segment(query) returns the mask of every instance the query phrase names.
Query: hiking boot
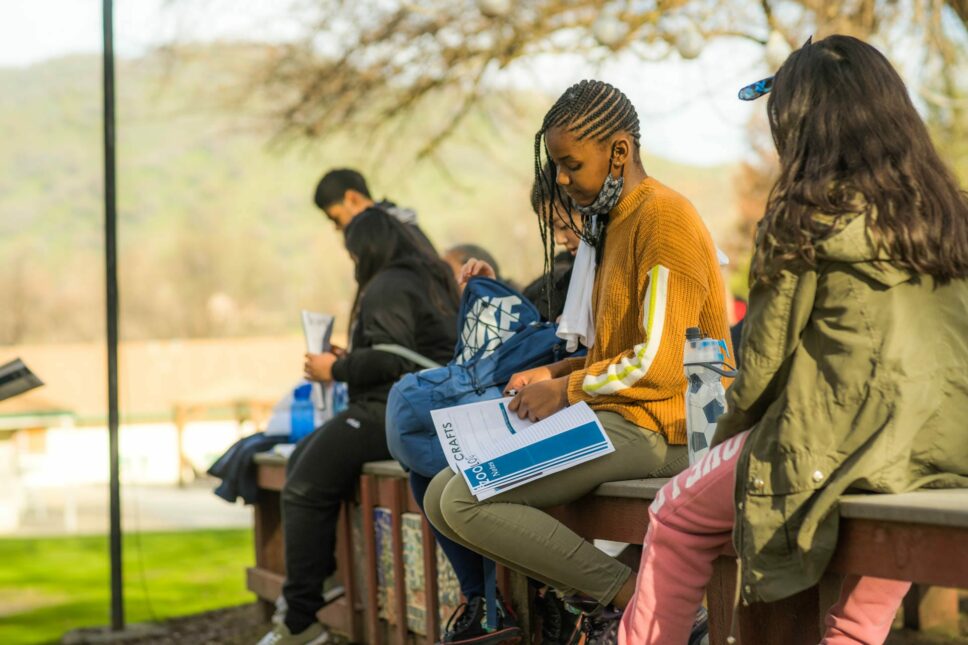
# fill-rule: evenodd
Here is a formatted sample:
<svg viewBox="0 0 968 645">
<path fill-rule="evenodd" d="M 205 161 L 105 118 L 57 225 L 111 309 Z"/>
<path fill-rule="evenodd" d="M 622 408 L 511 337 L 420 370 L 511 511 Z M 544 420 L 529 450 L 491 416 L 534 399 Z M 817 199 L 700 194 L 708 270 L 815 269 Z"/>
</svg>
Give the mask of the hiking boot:
<svg viewBox="0 0 968 645">
<path fill-rule="evenodd" d="M 705 607 L 701 606 L 697 612 L 694 623 L 688 640 L 686 645 L 709 645 L 709 632 L 708 613 Z"/>
<path fill-rule="evenodd" d="M 320 645 L 333 642 L 332 636 L 327 628 L 320 623 L 315 622 L 300 633 L 293 635 L 284 622 L 280 622 L 258 642 L 257 645 Z"/>
<path fill-rule="evenodd" d="M 502 643 L 518 642 L 523 634 L 510 611 L 499 596 L 497 610 L 498 625 L 494 631 L 488 631 L 486 627 L 486 611 L 485 602 L 482 597 L 476 597 L 458 607 L 447 622 L 442 639 L 438 645 L 496 645 Z"/>
<path fill-rule="evenodd" d="M 536 600 L 536 608 L 541 621 L 541 645 L 566 645 L 578 636 L 580 614 L 570 611 L 555 592 L 549 588 L 540 596 Z"/>
<path fill-rule="evenodd" d="M 565 643 L 571 645 L 616 645 L 618 641 L 618 628 L 622 618 L 623 612 L 611 605 L 603 607 L 596 601 L 588 598 L 574 597 L 567 597 L 564 604 L 567 610 L 572 612 L 580 614 L 577 628 Z"/>
<path fill-rule="evenodd" d="M 596 613 L 584 614 L 581 629 L 584 635 L 584 645 L 618 645 L 618 629 L 624 613 L 610 604 Z"/>
</svg>

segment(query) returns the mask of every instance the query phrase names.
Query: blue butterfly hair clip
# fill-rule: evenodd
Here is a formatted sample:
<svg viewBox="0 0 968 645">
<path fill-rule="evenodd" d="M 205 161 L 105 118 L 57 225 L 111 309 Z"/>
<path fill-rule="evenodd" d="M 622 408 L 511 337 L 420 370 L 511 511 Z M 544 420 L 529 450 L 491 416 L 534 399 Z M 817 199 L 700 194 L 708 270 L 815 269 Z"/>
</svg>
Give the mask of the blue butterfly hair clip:
<svg viewBox="0 0 968 645">
<path fill-rule="evenodd" d="M 751 101 L 769 93 L 773 86 L 774 77 L 771 76 L 746 86 L 739 90 L 738 97 L 740 100 Z"/>
<path fill-rule="evenodd" d="M 771 76 L 741 88 L 738 93 L 738 99 L 746 101 L 751 101 L 756 99 L 769 93 L 773 89 L 774 76 Z M 804 49 L 812 44 L 812 34 L 803 45 Z"/>
</svg>

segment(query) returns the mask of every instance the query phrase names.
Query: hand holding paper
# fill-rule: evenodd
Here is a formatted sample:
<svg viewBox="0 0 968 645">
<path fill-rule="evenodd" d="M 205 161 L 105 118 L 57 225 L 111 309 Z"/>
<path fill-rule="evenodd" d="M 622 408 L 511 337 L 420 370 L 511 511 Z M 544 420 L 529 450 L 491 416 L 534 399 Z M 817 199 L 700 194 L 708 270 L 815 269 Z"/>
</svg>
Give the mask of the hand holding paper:
<svg viewBox="0 0 968 645">
<path fill-rule="evenodd" d="M 337 357 L 341 356 L 340 351 L 332 346 L 331 341 L 334 319 L 332 315 L 302 310 L 301 316 L 307 351 L 304 367 L 304 374 L 307 380 L 318 382 L 314 386 L 314 400 L 321 411 L 327 408 L 326 395 L 319 383 L 332 381 L 332 362 L 327 366 L 321 364 L 317 365 L 315 359 L 311 360 L 310 356 L 316 356 L 331 352 Z"/>
<path fill-rule="evenodd" d="M 309 353 L 305 354 L 304 370 L 304 374 L 307 380 L 325 383 L 333 381 L 332 368 L 338 357 L 332 352 L 325 352 L 320 354 L 313 354 Z"/>
</svg>

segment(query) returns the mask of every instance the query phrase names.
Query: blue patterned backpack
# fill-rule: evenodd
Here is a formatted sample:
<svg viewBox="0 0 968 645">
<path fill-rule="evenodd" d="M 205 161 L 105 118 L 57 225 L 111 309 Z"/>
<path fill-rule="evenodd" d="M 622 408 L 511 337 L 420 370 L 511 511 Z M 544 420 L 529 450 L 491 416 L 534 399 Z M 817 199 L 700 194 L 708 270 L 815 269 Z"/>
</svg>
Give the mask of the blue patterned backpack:
<svg viewBox="0 0 968 645">
<path fill-rule="evenodd" d="M 389 395 L 386 413 L 386 431 L 390 452 L 404 467 L 430 478 L 448 466 L 431 419 L 430 410 L 502 397 L 503 386 L 516 372 L 552 363 L 566 357 L 565 343 L 556 336 L 556 325 L 543 321 L 537 308 L 520 293 L 504 284 L 487 278 L 477 277 L 471 279 L 465 288 L 458 317 L 458 340 L 454 357 L 448 365 L 407 374 L 393 386 Z"/>
</svg>

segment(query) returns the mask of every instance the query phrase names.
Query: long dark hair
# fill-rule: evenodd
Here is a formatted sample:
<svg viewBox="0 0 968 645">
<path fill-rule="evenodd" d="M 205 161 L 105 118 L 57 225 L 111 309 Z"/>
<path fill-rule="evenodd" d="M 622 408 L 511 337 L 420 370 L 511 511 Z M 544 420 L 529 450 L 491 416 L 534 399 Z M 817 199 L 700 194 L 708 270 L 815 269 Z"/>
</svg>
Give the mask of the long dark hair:
<svg viewBox="0 0 968 645">
<path fill-rule="evenodd" d="M 356 266 L 355 277 L 358 286 L 351 314 L 351 327 L 357 315 L 362 297 L 367 287 L 380 272 L 392 268 L 407 268 L 420 276 L 427 284 L 427 291 L 430 302 L 442 312 L 451 313 L 456 312 L 459 296 L 453 273 L 448 265 L 427 249 L 409 227 L 385 212 L 375 209 L 369 209 L 352 220 L 345 232 L 345 247 L 354 258 Z"/>
<path fill-rule="evenodd" d="M 914 108 L 901 78 L 883 55 L 872 46 L 849 36 L 834 35 L 796 50 L 777 72 L 768 103 L 769 122 L 780 161 L 780 175 L 770 194 L 766 211 L 761 221 L 751 275 L 752 282 L 767 281 L 787 262 L 816 266 L 816 244 L 840 230 L 854 215 L 863 215 L 875 248 L 895 265 L 923 275 L 931 275 L 941 283 L 968 275 L 968 199 L 936 152 L 925 125 Z"/>
</svg>

